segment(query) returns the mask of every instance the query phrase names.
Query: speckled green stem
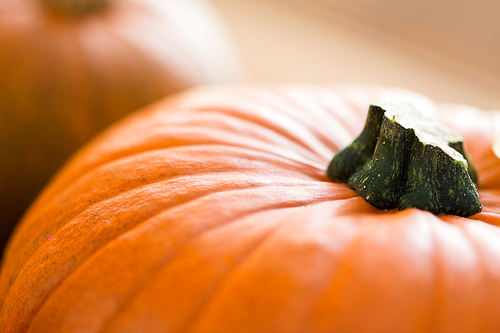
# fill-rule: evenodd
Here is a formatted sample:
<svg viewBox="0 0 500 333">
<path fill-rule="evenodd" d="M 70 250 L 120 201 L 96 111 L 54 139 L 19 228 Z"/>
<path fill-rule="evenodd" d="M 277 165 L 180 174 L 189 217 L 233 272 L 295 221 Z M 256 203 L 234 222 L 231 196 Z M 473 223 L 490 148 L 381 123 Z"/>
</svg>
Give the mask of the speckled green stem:
<svg viewBox="0 0 500 333">
<path fill-rule="evenodd" d="M 482 205 L 473 179 L 477 181 L 477 174 L 465 153 L 461 139 L 458 134 L 427 118 L 408 106 L 401 108 L 390 106 L 390 112 L 387 112 L 387 106 L 371 105 L 364 130 L 355 141 L 334 157 L 328 168 L 327 173 L 330 178 L 345 182 L 370 204 L 380 209 L 404 209 L 413 207 L 439 214 L 450 214 L 462 216 L 470 216 L 481 211 Z"/>
<path fill-rule="evenodd" d="M 466 160 L 468 163 L 468 172 L 470 176 L 472 181 L 476 184 L 478 183 L 478 175 L 476 170 L 474 166 L 464 148 L 463 143 L 462 141 L 459 141 L 455 142 L 450 142 L 449 145 L 451 147 L 461 154 Z"/>
<path fill-rule="evenodd" d="M 328 169 L 328 176 L 333 179 L 339 180 L 343 182 L 347 183 L 350 176 L 372 158 L 377 141 L 385 111 L 380 107 L 375 105 L 371 105 L 368 114 L 366 122 L 362 132 L 348 147 L 336 154 L 335 158 L 331 162 Z"/>
<path fill-rule="evenodd" d="M 111 0 L 39 0 L 44 7 L 49 11 L 56 15 L 64 17 L 82 18 L 93 13 L 101 11 L 109 6 Z"/>
</svg>

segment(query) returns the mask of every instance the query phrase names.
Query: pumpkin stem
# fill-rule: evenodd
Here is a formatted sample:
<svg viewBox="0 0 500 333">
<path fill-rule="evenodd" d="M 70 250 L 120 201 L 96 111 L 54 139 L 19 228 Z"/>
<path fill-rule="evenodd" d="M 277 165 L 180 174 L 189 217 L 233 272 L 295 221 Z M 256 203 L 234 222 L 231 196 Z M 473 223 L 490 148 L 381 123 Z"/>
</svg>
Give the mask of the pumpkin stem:
<svg viewBox="0 0 500 333">
<path fill-rule="evenodd" d="M 482 206 L 474 181 L 477 181 L 477 174 L 464 149 L 462 139 L 459 134 L 435 121 L 424 116 L 410 105 L 371 105 L 364 130 L 353 143 L 334 156 L 326 172 L 330 178 L 345 182 L 370 204 L 380 209 L 404 209 L 413 207 L 429 211 L 435 214 L 452 214 L 466 217 L 481 212 Z"/>
<path fill-rule="evenodd" d="M 52 13 L 58 16 L 80 18 L 95 12 L 101 11 L 108 7 L 109 3 L 109 0 L 39 0 L 46 9 Z"/>
</svg>

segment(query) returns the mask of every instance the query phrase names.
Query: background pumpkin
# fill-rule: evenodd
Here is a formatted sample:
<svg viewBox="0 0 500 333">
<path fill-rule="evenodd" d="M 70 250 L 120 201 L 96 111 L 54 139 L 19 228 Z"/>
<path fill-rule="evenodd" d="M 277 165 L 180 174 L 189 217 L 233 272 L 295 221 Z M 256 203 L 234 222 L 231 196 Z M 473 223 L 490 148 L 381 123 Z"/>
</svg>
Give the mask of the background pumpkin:
<svg viewBox="0 0 500 333">
<path fill-rule="evenodd" d="M 103 127 L 130 112 L 168 94 L 194 85 L 212 82 L 227 82 L 239 79 L 239 67 L 227 35 L 212 7 L 202 0 L 15 0 L 1 0 L 0 7 L 0 159 L 0 209 L 2 216 L 0 227 L 0 252 L 3 247 L 11 228 L 51 175 L 73 151 Z"/>
<path fill-rule="evenodd" d="M 7 332 L 434 332 L 500 332 L 500 160 L 492 153 L 488 113 L 462 105 L 437 105 L 420 95 L 405 90 L 347 86 L 330 89 L 306 86 L 203 87 L 166 99 L 126 118 L 81 150 L 62 170 L 32 206 L 11 241 L 2 264 L 0 280 L 0 325 Z M 331 183 L 324 173 L 334 153 L 352 141 L 362 128 L 370 101 L 408 101 L 429 112 L 436 111 L 445 123 L 460 130 L 480 175 L 480 193 L 485 210 L 469 218 L 438 216 L 421 210 L 379 211 L 369 205 L 343 184 Z"/>
</svg>

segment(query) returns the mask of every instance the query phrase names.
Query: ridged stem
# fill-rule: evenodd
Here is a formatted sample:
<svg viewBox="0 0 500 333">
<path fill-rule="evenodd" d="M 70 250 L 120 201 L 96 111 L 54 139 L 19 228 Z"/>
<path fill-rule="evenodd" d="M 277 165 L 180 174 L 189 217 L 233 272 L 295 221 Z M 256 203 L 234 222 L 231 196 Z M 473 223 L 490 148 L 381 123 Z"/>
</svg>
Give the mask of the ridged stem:
<svg viewBox="0 0 500 333">
<path fill-rule="evenodd" d="M 372 105 L 369 110 L 368 118 L 362 133 L 354 142 L 336 155 L 328 167 L 327 174 L 331 179 L 345 182 L 370 204 L 380 209 L 404 209 L 413 207 L 429 211 L 435 214 L 452 214 L 466 217 L 481 212 L 482 205 L 474 182 L 478 179 L 477 174 L 463 147 L 462 138 L 455 132 L 430 119 L 426 118 L 411 106 L 382 106 Z"/>
</svg>

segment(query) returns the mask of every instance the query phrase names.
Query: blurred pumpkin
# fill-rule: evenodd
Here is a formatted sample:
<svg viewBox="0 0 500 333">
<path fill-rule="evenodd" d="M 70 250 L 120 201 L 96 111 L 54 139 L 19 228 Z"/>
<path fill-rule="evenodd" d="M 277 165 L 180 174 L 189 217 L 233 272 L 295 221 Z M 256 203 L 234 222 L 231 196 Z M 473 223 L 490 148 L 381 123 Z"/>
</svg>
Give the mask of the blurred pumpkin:
<svg viewBox="0 0 500 333">
<path fill-rule="evenodd" d="M 305 86 L 254 86 L 238 87 L 203 87 L 166 99 L 124 119 L 77 153 L 33 204 L 11 240 L 2 262 L 0 281 L 0 326 L 7 332 L 402 332 L 500 332 L 500 160 L 492 153 L 488 114 L 468 106 L 435 104 L 423 96 L 406 90 L 348 86 L 328 88 Z M 356 138 L 363 125 L 370 101 L 407 102 L 438 115 L 447 125 L 460 131 L 478 170 L 483 211 L 468 218 L 434 214 L 416 209 L 382 211 L 370 206 L 344 184 L 330 182 L 324 173 L 333 154 Z"/>
<path fill-rule="evenodd" d="M 0 226 L 0 252 L 12 227 L 52 174 L 72 152 L 103 127 L 130 112 L 170 93 L 195 85 L 213 82 L 229 82 L 239 79 L 239 67 L 227 35 L 217 15 L 209 4 L 200 0 L 3 0 L 0 3 L 0 164 L 0 210 L 2 214 Z"/>
</svg>

